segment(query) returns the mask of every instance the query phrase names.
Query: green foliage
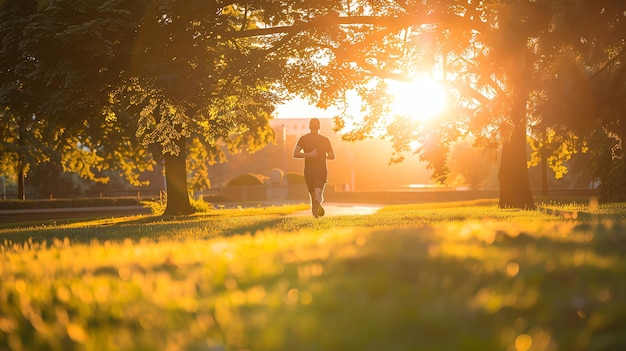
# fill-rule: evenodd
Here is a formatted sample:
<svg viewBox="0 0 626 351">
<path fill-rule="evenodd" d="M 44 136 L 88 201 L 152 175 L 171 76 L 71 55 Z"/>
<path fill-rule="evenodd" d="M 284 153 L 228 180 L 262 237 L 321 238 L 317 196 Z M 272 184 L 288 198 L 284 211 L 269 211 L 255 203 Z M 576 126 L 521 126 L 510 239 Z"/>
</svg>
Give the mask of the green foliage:
<svg viewBox="0 0 626 351">
<path fill-rule="evenodd" d="M 564 130 L 557 131 L 553 128 L 548 128 L 543 132 L 528 137 L 528 141 L 531 148 L 530 160 L 527 167 L 532 167 L 540 165 L 542 161 L 554 172 L 554 177 L 558 179 L 562 178 L 568 171 L 566 164 L 574 154 L 580 152 L 586 153 L 588 149 L 588 145 L 572 132 Z"/>
<path fill-rule="evenodd" d="M 623 186 L 619 180 L 622 176 L 619 162 L 605 162 L 607 155 L 621 148 L 612 148 L 607 141 L 598 140 L 610 135 L 617 135 L 619 139 L 624 139 L 622 118 L 624 110 L 623 100 L 626 95 L 623 84 L 625 73 L 623 64 L 625 49 L 623 39 L 624 26 L 623 17 L 625 3 L 621 1 L 581 1 L 572 7 L 573 3 L 560 2 L 559 11 L 566 10 L 561 19 L 566 26 L 557 27 L 550 34 L 546 34 L 542 48 L 541 71 L 534 80 L 538 88 L 530 104 L 533 123 L 543 137 L 544 158 L 550 158 L 550 167 L 559 175 L 564 170 L 562 157 L 569 158 L 568 154 L 586 141 L 594 161 L 590 170 L 594 177 L 601 180 L 602 200 L 609 201 L 624 199 Z M 545 128 L 557 128 L 556 138 L 545 135 Z M 538 157 L 534 152 L 532 158 Z"/>
<path fill-rule="evenodd" d="M 212 203 L 208 202 L 204 198 L 196 199 L 192 197 L 190 200 L 190 204 L 192 207 L 195 213 L 206 213 L 210 212 L 215 209 Z M 165 214 L 166 208 L 166 203 L 161 201 L 146 201 L 141 203 L 146 207 L 150 209 L 152 214 L 156 216 L 160 216 Z"/>
<path fill-rule="evenodd" d="M 221 210 L 171 221 L 160 218 L 134 218 L 0 231 L 5 240 L 0 246 L 0 348 L 10 350 L 30 349 L 45 350 L 124 350 L 176 348 L 182 350 L 303 350 L 402 350 L 413 349 L 440 350 L 615 350 L 625 348 L 626 301 L 624 297 L 624 223 L 610 216 L 602 220 L 566 220 L 537 211 L 503 210 L 490 206 L 439 207 L 425 204 L 392 206 L 370 216 L 329 217 L 319 220 L 307 217 L 284 217 L 280 215 L 298 207 Z M 613 209 L 623 216 L 623 204 Z"/>
<path fill-rule="evenodd" d="M 36 1 L 3 1 L 0 5 L 0 34 L 5 40 L 1 50 L 0 69 L 3 73 L 0 83 L 0 105 L 3 111 L 0 117 L 0 124 L 4 133 L 0 147 L 3 163 L 7 162 L 15 169 L 14 173 L 26 173 L 30 167 L 43 162 L 53 162 L 67 172 L 72 172 L 90 180 L 106 182 L 108 178 L 100 175 L 101 170 L 116 168 L 134 184 L 139 184 L 137 174 L 153 166 L 151 161 L 129 141 L 128 134 L 120 133 L 124 126 L 118 125 L 114 131 L 105 123 L 102 109 L 108 102 L 108 91 L 120 77 L 114 67 L 129 60 L 121 54 L 122 38 L 128 37 L 136 21 L 132 19 L 136 5 L 117 1 L 87 1 L 78 4 L 68 1 L 60 1 L 45 6 Z"/>
<path fill-rule="evenodd" d="M 81 1 L 58 0 L 51 4 L 32 0 L 8 0 L 0 3 L 1 68 L 0 105 L 4 117 L 11 115 L 32 135 L 2 132 L 2 140 L 21 141 L 20 150 L 0 150 L 21 175 L 57 147 L 55 161 L 87 178 L 105 180 L 94 171 L 114 167 L 136 184 L 138 170 L 151 168 L 150 154 L 138 152 L 142 146 L 157 145 L 152 151 L 178 156 L 187 138 L 204 143 L 205 158 L 216 159 L 225 145 L 230 152 L 255 151 L 274 140 L 267 122 L 275 106 L 288 96 L 302 95 L 322 107 L 334 105 L 344 108 L 336 119 L 338 127 L 350 127 L 345 139 L 358 140 L 369 136 L 389 138 L 395 150 L 392 161 L 402 161 L 405 152 L 415 151 L 441 182 L 447 177 L 450 144 L 470 133 L 486 144 L 504 143 L 502 170 L 503 193 L 516 195 L 521 200 L 503 196 L 503 205 L 532 206 L 530 187 L 517 168 L 526 162 L 524 137 L 529 123 L 543 120 L 548 128 L 557 123 L 577 132 L 589 125 L 594 106 L 586 79 L 588 72 L 609 72 L 610 80 L 602 74 L 593 87 L 607 86 L 611 95 L 601 114 L 606 125 L 619 126 L 623 100 L 624 2 L 615 0 L 491 2 L 459 1 L 386 2 L 382 1 L 259 1 L 223 4 L 212 1 Z M 426 73 L 445 85 L 451 105 L 434 123 L 417 126 L 389 113 L 393 100 L 386 90 L 386 79 L 409 80 Z M 182 189 L 171 193 L 170 199 L 186 196 L 185 171 L 170 172 Z M 353 93 L 365 104 L 355 117 L 350 115 L 346 105 Z M 206 187 L 207 178 L 199 166 L 195 187 Z M 63 129 L 53 144 L 46 138 L 50 131 Z M 521 183 L 524 191 L 509 191 Z M 173 202 L 186 206 L 188 199 Z"/>
<path fill-rule="evenodd" d="M 214 209 L 215 209 L 213 205 L 202 198 L 198 199 L 192 198 L 190 201 L 192 206 L 194 209 L 196 213 L 207 213 Z"/>
<path fill-rule="evenodd" d="M 208 166 L 216 163 L 216 161 L 212 154 L 203 144 L 198 138 L 193 138 L 190 142 L 190 144 L 188 152 L 190 157 L 187 158 L 187 169 L 190 187 L 192 191 L 201 191 L 211 189 L 211 185 L 209 175 Z"/>
<path fill-rule="evenodd" d="M 202 198 L 200 199 L 191 198 L 190 203 L 196 213 L 207 213 L 215 209 L 212 203 L 209 202 Z M 156 216 L 159 216 L 164 214 L 166 207 L 164 202 L 156 201 L 143 201 L 142 204 L 146 207 L 150 209 L 152 214 Z"/>
<path fill-rule="evenodd" d="M 591 174 L 600 181 L 600 192 L 602 201 L 620 201 L 626 198 L 626 167 L 625 160 L 623 156 L 623 140 L 616 134 L 605 128 L 598 128 L 592 136 L 590 143 L 593 147 Z"/>
<path fill-rule="evenodd" d="M 151 210 L 152 215 L 159 216 L 163 214 L 166 208 L 164 202 L 151 200 L 153 201 L 142 201 L 141 204 L 145 207 Z"/>
</svg>

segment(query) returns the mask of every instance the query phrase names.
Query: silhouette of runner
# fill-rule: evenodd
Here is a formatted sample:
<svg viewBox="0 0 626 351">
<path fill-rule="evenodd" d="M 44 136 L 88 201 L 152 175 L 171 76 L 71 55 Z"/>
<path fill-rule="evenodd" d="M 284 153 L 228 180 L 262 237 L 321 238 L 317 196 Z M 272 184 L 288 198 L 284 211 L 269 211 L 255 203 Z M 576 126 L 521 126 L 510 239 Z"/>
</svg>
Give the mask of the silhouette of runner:
<svg viewBox="0 0 626 351">
<path fill-rule="evenodd" d="M 293 154 L 294 158 L 305 158 L 304 175 L 311 201 L 311 208 L 313 216 L 317 218 L 323 216 L 325 212 L 322 206 L 324 186 L 327 180 L 327 165 L 326 160 L 332 160 L 336 158 L 329 139 L 319 134 L 320 122 L 318 118 L 312 118 L 309 122 L 310 133 L 303 136 L 299 139 L 294 149 Z"/>
</svg>

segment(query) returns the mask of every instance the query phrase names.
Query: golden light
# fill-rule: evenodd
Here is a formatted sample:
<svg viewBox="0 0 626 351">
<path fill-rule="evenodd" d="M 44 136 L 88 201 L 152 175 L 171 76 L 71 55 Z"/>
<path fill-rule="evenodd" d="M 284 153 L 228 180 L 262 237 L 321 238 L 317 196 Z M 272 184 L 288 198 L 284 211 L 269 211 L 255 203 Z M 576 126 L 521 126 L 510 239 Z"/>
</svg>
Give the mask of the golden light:
<svg viewBox="0 0 626 351">
<path fill-rule="evenodd" d="M 417 121 L 425 122 L 432 119 L 441 113 L 446 108 L 446 94 L 442 85 L 435 80 L 425 75 L 418 77 L 411 81 L 407 82 L 394 81 L 390 80 L 387 81 L 388 91 L 392 96 L 394 100 L 392 104 L 393 113 L 405 116 Z"/>
</svg>

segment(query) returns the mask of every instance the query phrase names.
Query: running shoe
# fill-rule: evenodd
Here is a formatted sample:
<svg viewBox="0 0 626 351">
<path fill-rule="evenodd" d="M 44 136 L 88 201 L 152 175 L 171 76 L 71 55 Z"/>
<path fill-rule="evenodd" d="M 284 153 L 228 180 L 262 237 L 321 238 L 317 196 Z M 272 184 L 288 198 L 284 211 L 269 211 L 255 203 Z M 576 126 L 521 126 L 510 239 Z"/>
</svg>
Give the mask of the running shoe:
<svg viewBox="0 0 626 351">
<path fill-rule="evenodd" d="M 318 215 L 319 209 L 319 203 L 315 200 L 313 201 L 312 202 L 311 207 L 312 213 L 315 218 L 317 218 L 320 216 Z"/>
<path fill-rule="evenodd" d="M 319 202 L 316 201 L 317 205 L 317 216 L 321 217 L 325 215 L 325 211 L 324 209 Z"/>
</svg>

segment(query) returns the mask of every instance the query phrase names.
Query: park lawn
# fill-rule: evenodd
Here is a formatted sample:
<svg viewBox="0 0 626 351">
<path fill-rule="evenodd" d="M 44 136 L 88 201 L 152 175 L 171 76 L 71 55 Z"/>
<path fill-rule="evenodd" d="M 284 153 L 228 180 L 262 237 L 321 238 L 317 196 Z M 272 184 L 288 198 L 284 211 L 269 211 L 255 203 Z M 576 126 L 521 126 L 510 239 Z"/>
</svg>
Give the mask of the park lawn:
<svg viewBox="0 0 626 351">
<path fill-rule="evenodd" d="M 623 205 L 601 206 L 592 209 L 576 207 L 584 215 L 565 218 L 553 211 L 503 210 L 491 205 L 451 206 L 430 204 L 387 206 L 374 215 L 315 218 L 283 216 L 296 208 L 217 210 L 207 214 L 181 218 L 144 217 L 21 228 L 0 229 L 0 350 L 447 350 L 626 350 L 626 236 Z"/>
</svg>

